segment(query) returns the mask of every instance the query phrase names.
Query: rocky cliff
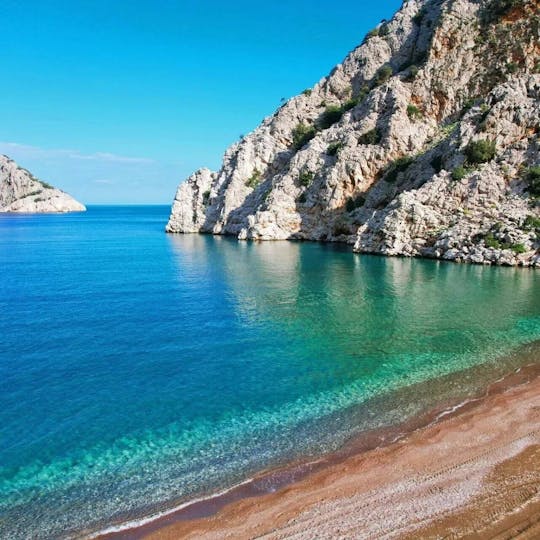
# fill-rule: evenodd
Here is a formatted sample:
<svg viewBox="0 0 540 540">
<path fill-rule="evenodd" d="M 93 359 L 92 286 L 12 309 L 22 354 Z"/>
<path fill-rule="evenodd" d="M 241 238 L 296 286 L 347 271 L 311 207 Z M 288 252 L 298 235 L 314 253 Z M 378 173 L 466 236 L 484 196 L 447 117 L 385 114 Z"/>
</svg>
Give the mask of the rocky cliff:
<svg viewBox="0 0 540 540">
<path fill-rule="evenodd" d="M 198 232 L 235 235 L 240 239 L 268 240 L 295 239 L 348 242 L 355 251 L 391 255 L 422 256 L 477 263 L 540 266 L 540 6 L 539 0 L 409 0 L 393 17 L 368 33 L 361 45 L 313 88 L 288 101 L 254 131 L 228 149 L 219 172 L 200 169 L 179 186 L 166 231 L 183 233 Z"/>
<path fill-rule="evenodd" d="M 36 178 L 28 171 L 20 167 L 12 160 L 6 156 L 0 155 L 0 212 L 41 213 L 55 213 L 81 211 L 86 211 L 85 206 L 78 202 L 66 193 Z"/>
</svg>

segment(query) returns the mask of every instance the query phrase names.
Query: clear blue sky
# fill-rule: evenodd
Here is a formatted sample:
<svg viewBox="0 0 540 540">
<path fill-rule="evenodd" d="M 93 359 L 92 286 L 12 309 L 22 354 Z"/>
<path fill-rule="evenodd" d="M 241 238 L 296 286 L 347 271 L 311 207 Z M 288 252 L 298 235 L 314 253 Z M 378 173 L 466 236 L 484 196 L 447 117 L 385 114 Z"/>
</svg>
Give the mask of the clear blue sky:
<svg viewBox="0 0 540 540">
<path fill-rule="evenodd" d="M 402 2 L 293 0 L 289 2 L 162 0 L 2 0 L 0 7 L 2 64 L 0 150 L 37 175 L 87 203 L 170 203 L 178 183 L 199 166 L 218 167 L 225 149 L 242 134 L 249 132 L 280 104 L 280 99 L 290 97 L 313 85 L 361 41 L 365 33 L 383 18 L 390 18 Z"/>
</svg>

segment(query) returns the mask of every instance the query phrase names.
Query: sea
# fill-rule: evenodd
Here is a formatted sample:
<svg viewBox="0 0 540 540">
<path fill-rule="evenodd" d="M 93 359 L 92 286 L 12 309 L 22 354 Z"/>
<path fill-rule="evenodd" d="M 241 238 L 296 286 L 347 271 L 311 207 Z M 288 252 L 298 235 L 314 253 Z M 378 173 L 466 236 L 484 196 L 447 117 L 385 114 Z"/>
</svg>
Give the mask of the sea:
<svg viewBox="0 0 540 540">
<path fill-rule="evenodd" d="M 243 482 L 262 472 L 330 453 L 373 430 L 395 426 L 445 403 L 465 402 L 497 378 L 539 360 L 540 320 L 540 272 L 531 269 L 462 265 L 448 262 L 355 254 L 345 245 L 282 241 L 256 243 L 206 235 L 169 235 L 164 232 L 170 209 L 166 206 L 90 206 L 87 212 L 61 215 L 0 215 L 0 539 L 78 538 L 133 526 L 191 500 L 203 498 Z"/>
</svg>

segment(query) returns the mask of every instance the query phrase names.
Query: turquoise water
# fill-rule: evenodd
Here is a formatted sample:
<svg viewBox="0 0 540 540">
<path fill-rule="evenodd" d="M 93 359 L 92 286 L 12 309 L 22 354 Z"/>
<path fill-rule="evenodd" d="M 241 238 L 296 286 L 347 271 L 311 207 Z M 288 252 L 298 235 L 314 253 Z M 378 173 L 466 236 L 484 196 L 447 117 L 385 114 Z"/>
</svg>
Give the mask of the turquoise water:
<svg viewBox="0 0 540 540">
<path fill-rule="evenodd" d="M 0 538 L 54 538 L 140 516 L 179 501 L 228 486 L 264 468 L 334 449 L 362 430 L 395 423 L 446 398 L 468 396 L 480 383 L 469 375 L 437 386 L 442 377 L 481 364 L 495 373 L 507 370 L 515 350 L 540 338 L 540 273 L 533 270 L 469 266 L 438 262 L 355 255 L 340 247 L 307 243 L 241 243 L 232 239 L 201 236 L 168 236 L 163 233 L 168 207 L 90 207 L 86 214 L 0 217 Z"/>
</svg>

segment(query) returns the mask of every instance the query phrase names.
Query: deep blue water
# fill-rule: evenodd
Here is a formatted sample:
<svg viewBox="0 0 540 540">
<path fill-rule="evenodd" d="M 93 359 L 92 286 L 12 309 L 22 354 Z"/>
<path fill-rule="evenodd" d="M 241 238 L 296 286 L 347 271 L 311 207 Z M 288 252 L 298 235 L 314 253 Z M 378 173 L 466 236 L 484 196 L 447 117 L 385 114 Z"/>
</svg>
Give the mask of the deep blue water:
<svg viewBox="0 0 540 540">
<path fill-rule="evenodd" d="M 261 469 L 337 447 L 362 430 L 398 422 L 447 398 L 465 397 L 482 383 L 469 375 L 437 387 L 440 377 L 482 365 L 495 375 L 524 360 L 512 353 L 540 338 L 540 273 L 527 269 L 477 267 L 438 262 L 354 255 L 344 248 L 308 243 L 246 243 L 200 235 L 172 236 L 163 233 L 169 207 L 91 207 L 84 215 L 0 215 L 0 538 L 56 538 L 162 508 L 169 503 L 224 487 Z"/>
</svg>

